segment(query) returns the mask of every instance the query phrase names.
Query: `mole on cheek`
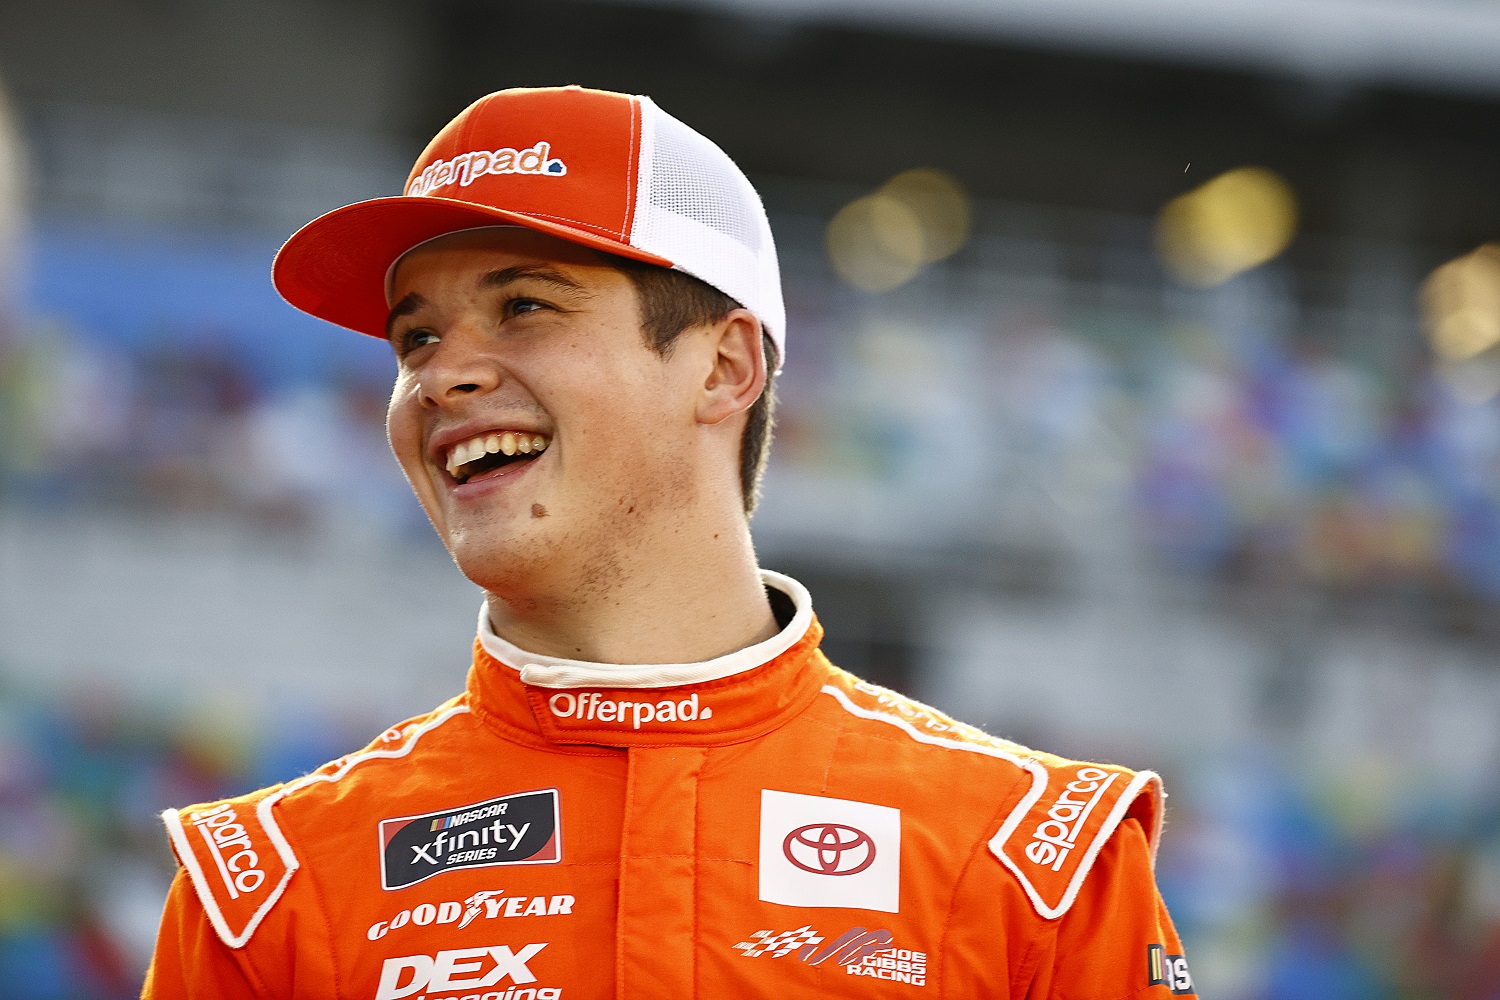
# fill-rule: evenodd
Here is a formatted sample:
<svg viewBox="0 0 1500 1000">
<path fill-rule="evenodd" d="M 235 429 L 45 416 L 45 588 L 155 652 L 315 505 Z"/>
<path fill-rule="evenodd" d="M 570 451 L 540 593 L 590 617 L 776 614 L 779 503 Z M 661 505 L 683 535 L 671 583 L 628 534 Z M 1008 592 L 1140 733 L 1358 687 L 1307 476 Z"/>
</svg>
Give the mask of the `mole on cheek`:
<svg viewBox="0 0 1500 1000">
<path fill-rule="evenodd" d="M 548 515 L 544 506 L 539 503 L 534 503 L 531 507 L 531 513 L 534 518 L 542 518 Z"/>
</svg>

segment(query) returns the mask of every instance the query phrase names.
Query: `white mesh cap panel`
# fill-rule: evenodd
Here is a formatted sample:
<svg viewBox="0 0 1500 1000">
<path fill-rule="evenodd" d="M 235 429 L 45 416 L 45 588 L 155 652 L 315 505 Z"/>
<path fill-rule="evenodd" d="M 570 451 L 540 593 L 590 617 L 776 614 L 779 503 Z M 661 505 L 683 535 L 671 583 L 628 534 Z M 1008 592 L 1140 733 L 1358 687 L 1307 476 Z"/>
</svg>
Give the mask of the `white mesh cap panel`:
<svg viewBox="0 0 1500 1000">
<path fill-rule="evenodd" d="M 639 97 L 642 116 L 639 186 L 630 241 L 633 246 L 672 260 L 676 268 L 702 280 L 735 299 L 759 317 L 785 360 L 785 312 L 774 242 L 761 200 L 744 174 L 716 144 L 658 108 L 649 98 Z"/>
</svg>

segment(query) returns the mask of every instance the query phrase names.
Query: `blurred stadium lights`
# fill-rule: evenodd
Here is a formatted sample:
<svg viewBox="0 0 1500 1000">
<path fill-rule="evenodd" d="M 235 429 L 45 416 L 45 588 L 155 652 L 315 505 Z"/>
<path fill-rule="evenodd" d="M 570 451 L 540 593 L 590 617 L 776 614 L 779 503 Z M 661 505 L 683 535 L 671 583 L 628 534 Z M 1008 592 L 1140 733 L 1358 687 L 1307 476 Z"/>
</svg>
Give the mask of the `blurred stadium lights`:
<svg viewBox="0 0 1500 1000">
<path fill-rule="evenodd" d="M 833 217 L 826 231 L 825 246 L 834 269 L 845 281 L 868 292 L 890 291 L 910 280 L 925 266 L 953 255 L 963 246 L 969 235 L 972 213 L 969 197 L 957 180 L 945 172 L 927 167 L 905 171 L 891 178 L 875 193 L 850 202 Z"/>
<path fill-rule="evenodd" d="M 1257 0 L 1247 3 L 1225 3 L 1214 0 L 614 0 L 623 4 L 721 11 L 752 19 L 884 29 L 954 38 L 1030 44 L 1053 49 L 1125 54 L 1190 64 L 1208 64 L 1349 85 L 1390 85 L 1437 91 L 1500 94 L 1500 3 L 1459 0 Z"/>
<path fill-rule="evenodd" d="M 1500 343 L 1500 243 L 1490 243 L 1437 268 L 1423 285 L 1421 295 L 1425 325 L 1434 350 L 1445 361 L 1456 362 L 1472 359 Z"/>
<path fill-rule="evenodd" d="M 920 264 L 930 264 L 951 256 L 962 248 L 969 235 L 972 213 L 969 197 L 960 183 L 948 173 L 933 169 L 919 168 L 902 172 L 889 180 L 881 189 L 880 194 L 905 206 L 917 219 L 920 229 Z"/>
<path fill-rule="evenodd" d="M 1157 250 L 1163 264 L 1177 280 L 1195 287 L 1212 287 L 1275 258 L 1288 247 L 1296 231 L 1298 212 L 1296 198 L 1287 182 L 1266 168 L 1244 167 L 1226 172 L 1168 203 L 1161 211 L 1156 230 Z"/>
<path fill-rule="evenodd" d="M 1433 348 L 1441 362 L 1437 369 L 1459 398 L 1473 406 L 1489 402 L 1500 393 L 1500 360 L 1495 349 L 1500 343 L 1500 244 L 1490 243 L 1438 267 L 1423 284 L 1420 295 L 1424 325 Z"/>
</svg>

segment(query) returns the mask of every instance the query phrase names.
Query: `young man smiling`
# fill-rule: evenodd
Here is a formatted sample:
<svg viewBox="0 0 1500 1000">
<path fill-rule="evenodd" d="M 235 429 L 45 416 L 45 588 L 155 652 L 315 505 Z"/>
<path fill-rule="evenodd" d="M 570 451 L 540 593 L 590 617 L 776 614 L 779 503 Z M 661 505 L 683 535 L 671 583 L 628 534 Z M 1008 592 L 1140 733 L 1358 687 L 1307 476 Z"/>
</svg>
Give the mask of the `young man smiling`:
<svg viewBox="0 0 1500 1000">
<path fill-rule="evenodd" d="M 757 571 L 740 484 L 739 451 L 748 412 L 760 397 L 767 378 L 760 320 L 727 301 L 658 348 L 642 330 L 636 280 L 602 253 L 546 234 L 510 227 L 471 230 L 436 238 L 407 253 L 393 271 L 390 338 L 399 366 L 388 422 L 391 444 L 420 500 L 463 572 L 486 589 L 489 619 L 499 634 L 535 653 L 609 663 L 701 662 L 769 638 L 778 631 Z"/>
<path fill-rule="evenodd" d="M 774 244 L 756 192 L 719 148 L 640 97 L 561 87 L 497 92 L 466 109 L 423 151 L 403 195 L 345 207 L 306 226 L 280 252 L 273 276 L 291 303 L 339 325 L 389 339 L 399 364 L 387 422 L 392 449 L 458 567 L 486 592 L 466 691 L 435 711 L 392 728 L 366 748 L 288 784 L 164 814 L 182 868 L 169 899 L 145 995 L 450 1000 L 647 997 L 946 995 L 1110 1000 L 1192 993 L 1191 977 L 1151 874 L 1163 798 L 1154 774 L 1064 760 L 998 739 L 836 669 L 817 650 L 822 633 L 804 587 L 757 566 L 748 527 L 770 432 L 771 384 L 787 339 Z"/>
</svg>

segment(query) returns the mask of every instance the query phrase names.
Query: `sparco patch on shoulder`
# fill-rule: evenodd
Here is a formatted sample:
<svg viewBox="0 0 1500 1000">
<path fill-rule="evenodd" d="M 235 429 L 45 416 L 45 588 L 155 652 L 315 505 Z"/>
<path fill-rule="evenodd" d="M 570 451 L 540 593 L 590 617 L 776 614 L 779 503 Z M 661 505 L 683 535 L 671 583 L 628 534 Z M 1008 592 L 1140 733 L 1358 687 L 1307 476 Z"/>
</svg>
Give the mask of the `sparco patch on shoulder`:
<svg viewBox="0 0 1500 1000">
<path fill-rule="evenodd" d="M 296 857 L 262 813 L 270 788 L 243 797 L 176 810 L 169 809 L 162 813 L 175 853 L 187 872 L 212 925 L 222 940 L 231 948 L 242 947 L 278 898 L 297 866 Z"/>
<path fill-rule="evenodd" d="M 402 889 L 447 871 L 494 866 L 555 863 L 561 860 L 559 798 L 557 789 L 524 792 L 419 815 L 384 819 L 379 824 L 382 882 L 384 890 Z"/>
<path fill-rule="evenodd" d="M 1088 764 L 1052 758 L 1046 763 L 1034 759 L 1030 764 L 1034 783 L 990 842 L 990 850 L 1016 875 L 1041 917 L 1055 920 L 1069 909 L 1101 848 L 1129 811 L 1139 816 L 1152 855 L 1160 829 L 1162 794 L 1160 780 L 1152 771 L 1134 772 L 1112 765 Z"/>
</svg>

